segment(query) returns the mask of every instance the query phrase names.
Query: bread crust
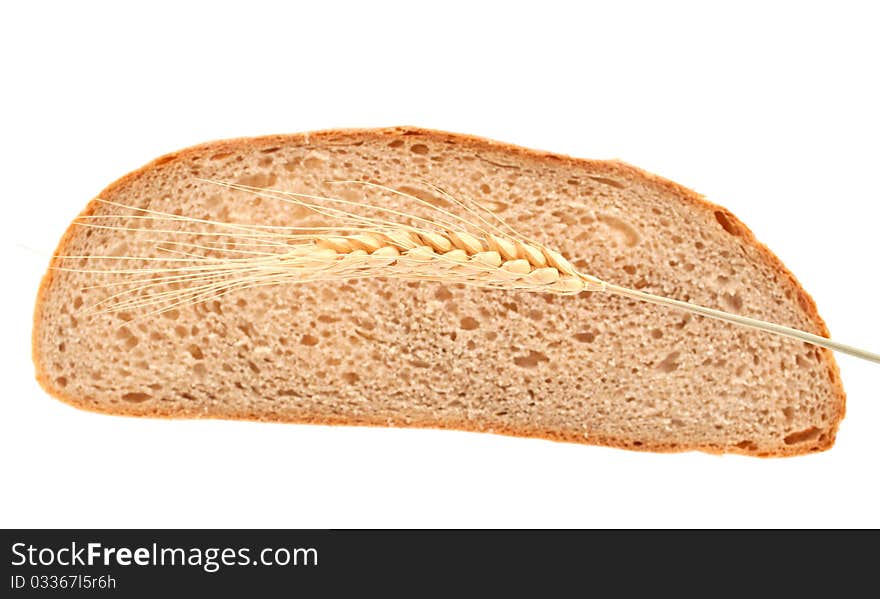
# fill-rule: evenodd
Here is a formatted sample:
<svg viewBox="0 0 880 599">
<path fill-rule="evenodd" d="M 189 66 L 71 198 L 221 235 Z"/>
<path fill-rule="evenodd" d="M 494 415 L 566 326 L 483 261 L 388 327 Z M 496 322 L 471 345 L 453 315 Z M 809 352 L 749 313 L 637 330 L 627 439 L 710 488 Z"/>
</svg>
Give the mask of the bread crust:
<svg viewBox="0 0 880 599">
<path fill-rule="evenodd" d="M 829 336 L 828 328 L 819 314 L 814 300 L 777 256 L 754 236 L 753 232 L 729 210 L 709 201 L 693 190 L 618 160 L 591 160 L 537 150 L 475 136 L 407 126 L 361 129 L 335 129 L 310 132 L 227 139 L 203 143 L 161 156 L 110 184 L 97 197 L 109 197 L 117 190 L 169 163 L 188 160 L 201 155 L 225 152 L 236 153 L 274 145 L 285 146 L 303 146 L 314 142 L 348 144 L 369 139 L 421 138 L 437 143 L 448 143 L 475 150 L 490 148 L 513 156 L 560 166 L 585 167 L 613 178 L 641 181 L 672 193 L 696 209 L 723 215 L 725 228 L 751 246 L 773 271 L 791 282 L 797 293 L 797 305 L 813 325 L 815 334 Z M 746 448 L 708 445 L 676 445 L 633 442 L 616 438 L 595 436 L 585 437 L 542 428 L 488 428 L 471 421 L 420 422 L 407 420 L 405 426 L 413 428 L 452 429 L 473 432 L 482 432 L 655 452 L 699 451 L 716 454 L 733 453 L 763 457 L 782 457 L 827 450 L 833 445 L 840 422 L 845 415 L 846 397 L 838 366 L 831 350 L 819 348 L 838 405 L 837 418 L 818 445 L 793 445 L 774 452 L 760 452 Z M 65 392 L 52 383 L 38 350 L 37 333 L 41 324 L 42 305 L 48 294 L 56 271 L 52 267 L 57 259 L 53 258 L 39 285 L 33 319 L 32 352 L 36 378 L 43 389 L 53 397 L 78 408 L 105 414 L 83 399 Z M 285 419 L 281 421 L 302 424 L 328 424 L 354 426 L 389 426 L 387 420 L 333 418 L 323 416 L 319 418 Z M 131 416 L 177 418 L 205 418 L 203 414 L 157 409 L 147 414 L 117 406 L 114 413 Z M 257 421 L 280 421 L 252 413 L 231 411 L 213 413 L 207 417 Z M 71 223 L 60 240 L 54 255 L 64 255 L 68 245 L 80 229 Z M 82 211 L 80 217 L 92 215 L 100 204 L 93 198 Z"/>
</svg>

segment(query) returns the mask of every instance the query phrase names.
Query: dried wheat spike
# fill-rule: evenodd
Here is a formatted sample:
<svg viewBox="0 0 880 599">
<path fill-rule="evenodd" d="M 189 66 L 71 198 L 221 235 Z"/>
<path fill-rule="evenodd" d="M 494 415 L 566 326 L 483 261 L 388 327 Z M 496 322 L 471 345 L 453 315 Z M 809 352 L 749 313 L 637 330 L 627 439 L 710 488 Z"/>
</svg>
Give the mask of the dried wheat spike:
<svg viewBox="0 0 880 599">
<path fill-rule="evenodd" d="M 129 276 L 128 280 L 110 284 L 126 287 L 92 307 L 93 312 L 114 312 L 149 308 L 155 313 L 206 300 L 237 290 L 258 286 L 381 277 L 418 281 L 438 281 L 482 287 L 570 295 L 588 291 L 605 291 L 798 340 L 880 363 L 880 355 L 800 330 L 619 286 L 580 272 L 561 254 L 522 236 L 500 218 L 473 202 L 464 202 L 436 188 L 468 215 L 462 216 L 386 186 L 362 181 L 340 181 L 336 183 L 361 185 L 404 196 L 431 209 L 434 216 L 430 219 L 378 206 L 341 199 L 214 181 L 210 183 L 297 205 L 331 219 L 336 226 L 308 228 L 231 224 L 111 204 L 139 213 L 133 217 L 197 227 L 193 229 L 154 231 L 200 237 L 218 235 L 223 242 L 189 242 L 171 238 L 158 241 L 157 249 L 179 257 L 166 259 L 119 256 L 58 256 L 62 259 L 158 260 L 165 263 L 161 268 L 84 269 L 60 266 L 60 270 Z M 79 225 L 141 232 L 145 229 L 96 224 L 86 216 L 76 221 Z M 353 207 L 366 208 L 382 216 L 369 216 L 352 212 Z M 95 218 L 104 220 L 118 215 L 101 215 Z M 219 258 L 208 255 L 221 249 Z"/>
</svg>

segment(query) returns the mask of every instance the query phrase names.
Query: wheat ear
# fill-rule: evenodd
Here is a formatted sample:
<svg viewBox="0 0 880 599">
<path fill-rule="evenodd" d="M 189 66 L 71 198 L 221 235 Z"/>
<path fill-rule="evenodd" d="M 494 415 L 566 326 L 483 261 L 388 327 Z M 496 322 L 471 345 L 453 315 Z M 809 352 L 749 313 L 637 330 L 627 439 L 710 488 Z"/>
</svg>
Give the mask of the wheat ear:
<svg viewBox="0 0 880 599">
<path fill-rule="evenodd" d="M 53 267 L 60 270 L 124 276 L 128 279 L 95 287 L 124 286 L 123 290 L 109 296 L 90 309 L 98 313 L 150 308 L 154 313 L 213 299 L 226 293 L 257 286 L 381 277 L 418 281 L 438 281 L 490 288 L 571 295 L 586 291 L 607 292 L 673 308 L 749 328 L 779 335 L 880 363 L 880 355 L 801 330 L 615 285 L 578 271 L 563 255 L 519 234 L 498 216 L 473 201 L 461 200 L 432 185 L 445 199 L 466 213 L 466 217 L 390 187 L 359 181 L 334 182 L 361 185 L 396 194 L 430 209 L 432 216 L 427 218 L 381 206 L 329 197 L 267 189 L 209 180 L 213 184 L 297 205 L 334 221 L 334 227 L 294 227 L 236 224 L 188 217 L 109 202 L 104 203 L 137 213 L 124 219 L 165 223 L 162 229 L 101 224 L 102 219 L 120 219 L 121 215 L 84 216 L 74 222 L 86 227 L 166 235 L 165 239 L 155 240 L 157 249 L 170 257 L 106 256 L 56 256 L 63 263 Z M 161 262 L 157 268 L 80 268 L 63 266 L 64 259 Z M 199 237 L 198 243 L 178 240 L 178 234 Z M 376 215 L 356 214 L 354 207 L 370 210 Z M 181 225 L 196 226 L 198 230 L 174 228 Z"/>
</svg>

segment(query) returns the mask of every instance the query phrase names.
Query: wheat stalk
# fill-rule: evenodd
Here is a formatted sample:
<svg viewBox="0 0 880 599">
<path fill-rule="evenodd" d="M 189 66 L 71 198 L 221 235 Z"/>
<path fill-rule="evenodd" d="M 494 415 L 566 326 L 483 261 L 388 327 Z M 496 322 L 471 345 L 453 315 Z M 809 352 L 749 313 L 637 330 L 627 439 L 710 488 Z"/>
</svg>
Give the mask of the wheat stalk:
<svg viewBox="0 0 880 599">
<path fill-rule="evenodd" d="M 220 182 L 208 181 L 213 184 L 293 204 L 332 220 L 335 226 L 299 227 L 236 224 L 188 217 L 100 200 L 105 204 L 137 213 L 133 215 L 98 215 L 81 217 L 75 222 L 80 226 L 166 236 L 155 240 L 157 250 L 168 256 L 55 256 L 60 259 L 160 262 L 158 267 L 81 268 L 55 265 L 58 270 L 122 276 L 122 280 L 92 287 L 124 287 L 90 308 L 92 313 L 125 311 L 148 308 L 152 314 L 212 299 L 231 292 L 259 286 L 292 283 L 323 282 L 379 277 L 418 281 L 440 281 L 488 288 L 571 295 L 587 291 L 607 292 L 670 307 L 744 327 L 764 331 L 880 363 L 880 355 L 800 330 L 616 285 L 578 271 L 563 255 L 523 236 L 496 215 L 473 201 L 461 200 L 432 185 L 447 201 L 461 209 L 467 217 L 388 187 L 360 181 L 342 181 L 334 183 L 357 184 L 404 197 L 431 210 L 431 218 L 362 202 Z M 164 223 L 165 229 L 101 223 L 121 217 L 133 223 Z M 199 242 L 179 240 L 178 235 L 198 236 Z M 375 215 L 358 214 L 353 209 L 366 209 Z M 173 228 L 180 225 L 197 226 L 197 230 Z"/>
</svg>

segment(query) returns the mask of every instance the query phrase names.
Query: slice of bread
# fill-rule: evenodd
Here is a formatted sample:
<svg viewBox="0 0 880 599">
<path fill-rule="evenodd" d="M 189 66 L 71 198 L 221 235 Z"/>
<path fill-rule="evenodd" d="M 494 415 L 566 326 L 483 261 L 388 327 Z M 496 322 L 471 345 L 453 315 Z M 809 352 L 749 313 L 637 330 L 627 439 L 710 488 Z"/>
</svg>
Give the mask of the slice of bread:
<svg viewBox="0 0 880 599">
<path fill-rule="evenodd" d="M 455 428 L 644 450 L 728 452 L 762 456 L 798 455 L 830 448 L 844 412 L 845 397 L 832 352 L 801 343 L 605 293 L 565 296 L 384 279 L 255 287 L 147 317 L 134 311 L 91 314 L 83 312 L 119 289 L 92 274 L 50 269 L 43 280 L 36 306 L 32 348 L 38 380 L 49 393 L 77 407 L 112 414 L 185 418 L 228 418 L 304 423 Z M 575 159 L 461 135 L 410 128 L 334 131 L 211 142 L 162 157 L 110 185 L 98 197 L 131 206 L 226 222 L 287 226 L 313 222 L 301 207 L 217 186 L 204 178 L 394 206 L 402 199 L 375 189 L 345 188 L 329 181 L 368 179 L 441 205 L 449 204 L 429 183 L 484 204 L 526 236 L 566 255 L 581 271 L 614 283 L 828 335 L 812 300 L 782 263 L 730 212 L 673 183 L 619 162 Z M 72 226 L 61 239 L 57 255 L 158 256 L 156 233 Z M 134 214 L 94 200 L 82 215 Z M 144 222 L 121 216 L 113 222 L 121 227 L 144 228 Z"/>
</svg>

